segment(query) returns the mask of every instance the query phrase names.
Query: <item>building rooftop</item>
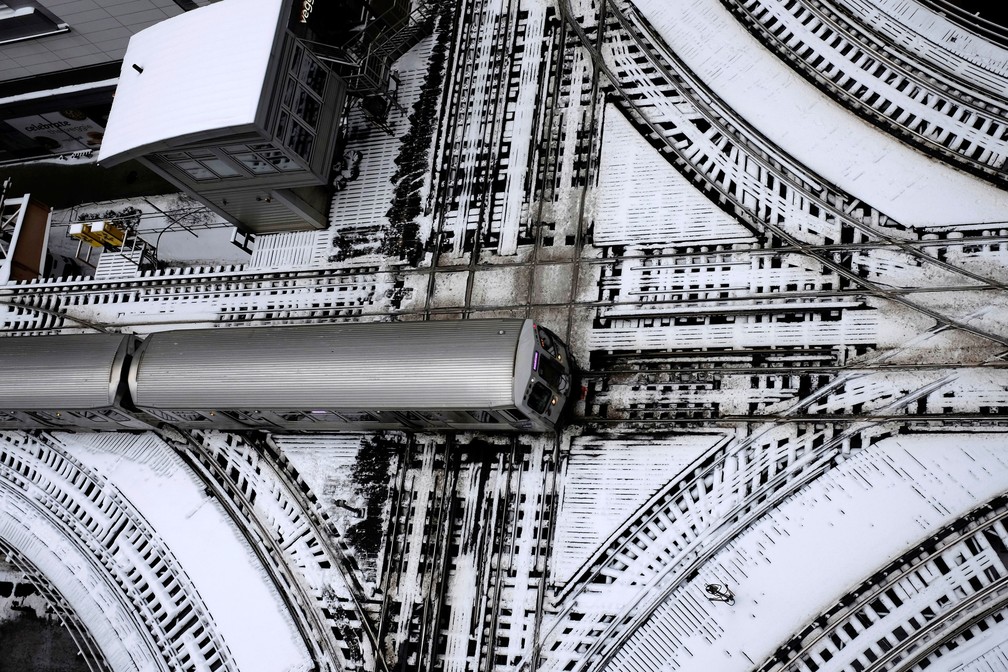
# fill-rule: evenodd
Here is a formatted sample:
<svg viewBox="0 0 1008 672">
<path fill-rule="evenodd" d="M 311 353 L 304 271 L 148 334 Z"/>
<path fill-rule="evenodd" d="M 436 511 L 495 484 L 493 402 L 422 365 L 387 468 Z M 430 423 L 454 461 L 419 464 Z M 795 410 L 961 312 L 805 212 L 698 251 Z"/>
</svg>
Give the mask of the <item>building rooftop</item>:
<svg viewBox="0 0 1008 672">
<path fill-rule="evenodd" d="M 131 39 L 124 58 L 122 71 L 99 157 L 101 163 L 111 165 L 154 151 L 164 150 L 219 133 L 220 129 L 239 129 L 253 124 L 259 115 L 264 115 L 261 98 L 285 0 L 225 0 L 162 22 L 140 32 Z"/>
</svg>

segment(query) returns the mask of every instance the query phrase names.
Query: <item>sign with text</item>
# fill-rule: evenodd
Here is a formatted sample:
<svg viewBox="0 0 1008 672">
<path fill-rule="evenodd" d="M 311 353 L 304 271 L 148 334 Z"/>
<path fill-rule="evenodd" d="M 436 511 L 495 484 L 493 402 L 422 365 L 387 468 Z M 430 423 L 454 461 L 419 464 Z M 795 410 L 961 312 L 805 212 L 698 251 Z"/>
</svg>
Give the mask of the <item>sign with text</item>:
<svg viewBox="0 0 1008 672">
<path fill-rule="evenodd" d="M 85 114 L 77 110 L 65 110 L 60 112 L 41 114 L 4 120 L 7 124 L 32 140 L 49 153 L 60 154 L 88 149 L 95 149 L 100 146 L 105 129 Z"/>
</svg>

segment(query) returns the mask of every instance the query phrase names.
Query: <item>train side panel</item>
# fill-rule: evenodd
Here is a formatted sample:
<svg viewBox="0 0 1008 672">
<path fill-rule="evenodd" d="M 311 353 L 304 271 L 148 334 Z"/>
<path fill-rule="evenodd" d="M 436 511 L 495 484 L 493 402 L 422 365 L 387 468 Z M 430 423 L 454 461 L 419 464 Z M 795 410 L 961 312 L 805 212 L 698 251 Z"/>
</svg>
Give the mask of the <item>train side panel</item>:
<svg viewBox="0 0 1008 672">
<path fill-rule="evenodd" d="M 243 426 L 288 430 L 459 429 L 520 429 L 515 424 L 515 369 L 522 333 L 531 334 L 531 322 L 524 320 L 474 320 L 466 321 L 375 323 L 196 330 L 157 333 L 150 335 L 135 356 L 128 380 L 136 407 L 173 423 L 196 427 L 239 428 Z M 527 429 L 547 432 L 552 426 L 537 418 Z"/>
<path fill-rule="evenodd" d="M 567 349 L 549 331 L 528 320 L 497 320 L 351 324 L 187 330 L 154 333 L 142 341 L 133 335 L 105 334 L 0 338 L 0 364 L 6 374 L 0 392 L 0 429 L 149 429 L 161 423 L 186 428 L 283 431 L 462 430 L 550 431 L 555 428 L 571 386 Z"/>
<path fill-rule="evenodd" d="M 0 429 L 149 429 L 150 425 L 130 413 L 123 403 L 125 388 L 122 384 L 125 368 L 135 343 L 135 336 L 120 334 L 78 334 L 65 336 L 11 337 L 0 338 L 0 365 L 4 383 L 0 388 Z"/>
</svg>

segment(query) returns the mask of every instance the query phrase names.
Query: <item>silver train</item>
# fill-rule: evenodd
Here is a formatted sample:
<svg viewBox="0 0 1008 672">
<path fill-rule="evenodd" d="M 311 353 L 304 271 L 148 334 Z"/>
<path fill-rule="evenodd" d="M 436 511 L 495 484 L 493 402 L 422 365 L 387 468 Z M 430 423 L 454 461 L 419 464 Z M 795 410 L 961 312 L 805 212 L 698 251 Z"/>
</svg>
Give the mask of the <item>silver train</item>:
<svg viewBox="0 0 1008 672">
<path fill-rule="evenodd" d="M 419 429 L 554 431 L 572 392 L 572 366 L 568 349 L 553 333 L 529 320 L 487 320 L 379 323 L 185 330 L 154 333 L 143 339 L 122 333 L 0 338 L 0 429 L 143 430 L 165 425 L 188 429 L 320 431 Z"/>
</svg>

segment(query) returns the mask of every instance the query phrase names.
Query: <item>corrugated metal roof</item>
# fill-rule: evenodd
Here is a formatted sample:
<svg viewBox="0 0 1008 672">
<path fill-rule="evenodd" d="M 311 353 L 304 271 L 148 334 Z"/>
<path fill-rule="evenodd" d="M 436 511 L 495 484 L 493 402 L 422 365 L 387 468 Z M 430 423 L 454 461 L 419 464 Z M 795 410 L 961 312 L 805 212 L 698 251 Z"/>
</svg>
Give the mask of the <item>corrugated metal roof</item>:
<svg viewBox="0 0 1008 672">
<path fill-rule="evenodd" d="M 79 335 L 33 337 L 0 337 L 0 408 L 22 410 L 66 409 L 88 409 L 110 406 L 114 401 L 114 388 L 112 381 L 118 351 L 128 337 L 121 334 L 85 334 Z"/>
<path fill-rule="evenodd" d="M 326 409 L 464 409 L 508 406 L 512 404 L 514 360 L 524 320 L 475 320 L 471 321 L 383 323 L 216 329 L 164 332 L 150 335 L 135 365 L 134 396 L 137 405 L 170 409 L 251 408 Z"/>
<path fill-rule="evenodd" d="M 130 40 L 99 155 L 100 163 L 113 165 L 137 154 L 165 148 L 168 141 L 196 137 L 211 131 L 247 126 L 255 122 L 274 44 L 282 16 L 283 0 L 225 0 L 163 21 L 134 35 Z"/>
</svg>

